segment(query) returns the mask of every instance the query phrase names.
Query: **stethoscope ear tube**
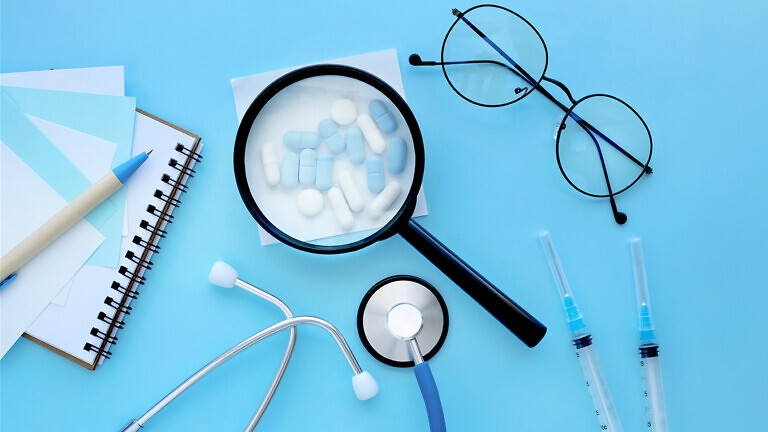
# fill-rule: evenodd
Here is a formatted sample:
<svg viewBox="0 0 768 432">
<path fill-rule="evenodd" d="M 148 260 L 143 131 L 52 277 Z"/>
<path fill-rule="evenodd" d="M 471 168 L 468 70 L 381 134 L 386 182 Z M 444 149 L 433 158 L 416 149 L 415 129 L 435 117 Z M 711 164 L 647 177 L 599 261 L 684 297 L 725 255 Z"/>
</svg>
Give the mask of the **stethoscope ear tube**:
<svg viewBox="0 0 768 432">
<path fill-rule="evenodd" d="M 445 420 L 440 398 L 436 384 L 430 368 L 428 362 L 423 362 L 414 366 L 414 372 L 419 385 L 426 408 L 431 432 L 446 432 L 446 427 Z"/>
</svg>

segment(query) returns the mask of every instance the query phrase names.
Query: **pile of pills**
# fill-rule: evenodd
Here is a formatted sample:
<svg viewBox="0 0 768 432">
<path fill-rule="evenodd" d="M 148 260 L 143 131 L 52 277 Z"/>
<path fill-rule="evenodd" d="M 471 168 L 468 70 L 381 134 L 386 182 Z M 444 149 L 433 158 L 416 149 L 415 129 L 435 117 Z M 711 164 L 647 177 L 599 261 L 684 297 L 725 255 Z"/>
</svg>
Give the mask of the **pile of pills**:
<svg viewBox="0 0 768 432">
<path fill-rule="evenodd" d="M 283 144 L 288 150 L 279 162 L 277 147 L 268 141 L 261 147 L 261 156 L 265 180 L 271 186 L 281 185 L 284 190 L 292 190 L 300 185 L 305 188 L 298 194 L 297 209 L 305 217 L 315 217 L 323 211 L 326 192 L 335 217 L 340 227 L 348 231 L 355 225 L 354 213 L 361 212 L 367 205 L 351 173 L 346 170 L 338 174 L 338 187 L 334 181 L 334 165 L 336 158 L 346 156 L 351 164 L 365 167 L 367 186 L 372 193 L 377 194 L 368 207 L 369 214 L 376 219 L 387 211 L 402 192 L 400 181 L 386 179 L 384 156 L 386 159 L 386 171 L 397 177 L 404 172 L 408 153 L 406 140 L 399 136 L 394 136 L 387 142 L 383 134 L 393 134 L 398 128 L 397 120 L 380 99 L 369 102 L 368 113 L 359 113 L 353 100 L 339 99 L 333 103 L 330 110 L 331 118 L 320 121 L 316 131 L 287 131 L 283 137 Z M 337 126 L 347 126 L 343 135 Z M 373 153 L 367 156 L 366 143 Z M 319 150 L 323 142 L 328 151 Z"/>
</svg>

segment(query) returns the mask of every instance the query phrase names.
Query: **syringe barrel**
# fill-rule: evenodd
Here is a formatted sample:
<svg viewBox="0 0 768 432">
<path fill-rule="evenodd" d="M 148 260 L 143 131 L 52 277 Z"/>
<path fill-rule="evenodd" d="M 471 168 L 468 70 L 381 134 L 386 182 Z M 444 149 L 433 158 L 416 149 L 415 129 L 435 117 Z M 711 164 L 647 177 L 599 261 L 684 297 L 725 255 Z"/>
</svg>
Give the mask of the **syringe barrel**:
<svg viewBox="0 0 768 432">
<path fill-rule="evenodd" d="M 590 336 L 586 335 L 573 341 L 576 348 L 576 353 L 580 363 L 586 382 L 587 387 L 595 409 L 595 413 L 599 422 L 600 427 L 599 431 L 612 432 L 624 432 L 620 421 L 599 360 Z"/>
<path fill-rule="evenodd" d="M 641 364 L 644 386 L 644 396 L 646 404 L 647 428 L 648 432 L 668 432 L 667 416 L 658 351 L 658 345 L 653 344 L 651 345 L 644 345 L 640 347 Z"/>
</svg>

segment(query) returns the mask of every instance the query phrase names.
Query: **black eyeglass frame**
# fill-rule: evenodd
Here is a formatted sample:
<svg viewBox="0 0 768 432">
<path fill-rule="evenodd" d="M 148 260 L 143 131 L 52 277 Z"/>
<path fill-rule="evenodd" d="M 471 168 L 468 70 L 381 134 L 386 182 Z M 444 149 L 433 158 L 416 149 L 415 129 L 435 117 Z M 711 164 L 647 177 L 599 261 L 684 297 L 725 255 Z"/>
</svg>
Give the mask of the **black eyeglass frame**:
<svg viewBox="0 0 768 432">
<path fill-rule="evenodd" d="M 639 181 L 643 174 L 651 174 L 654 170 L 649 166 L 653 149 L 652 137 L 646 122 L 638 112 L 624 101 L 614 96 L 603 94 L 590 94 L 578 100 L 574 99 L 568 88 L 562 82 L 545 76 L 548 65 L 548 49 L 539 31 L 527 20 L 517 13 L 502 6 L 490 4 L 482 4 L 470 8 L 463 12 L 453 8 L 452 13 L 457 17 L 444 38 L 441 50 L 441 62 L 423 61 L 418 54 L 412 54 L 409 58 L 409 63 L 414 66 L 441 66 L 445 78 L 451 88 L 463 99 L 475 105 L 494 108 L 506 106 L 523 99 L 536 89 L 566 113 L 558 127 L 558 131 L 556 139 L 556 156 L 559 170 L 569 184 L 578 191 L 588 196 L 600 198 L 609 198 L 615 221 L 620 224 L 624 224 L 627 219 L 626 214 L 618 211 L 614 197 L 628 189 Z M 464 17 L 470 12 L 481 7 L 490 7 L 500 9 L 513 15 L 527 24 L 535 33 L 543 46 L 545 55 L 545 62 L 541 77 L 536 82 L 529 74 Z M 626 106 L 639 118 L 647 132 L 649 140 L 649 151 L 647 160 L 643 163 L 615 143 L 577 115 L 573 111 L 579 103 L 594 97 L 607 97 L 615 100 Z M 460 92 L 451 81 L 446 69 L 446 65 L 463 64 L 473 63 L 492 63 L 503 67 L 518 75 L 522 79 L 531 85 L 531 89 L 515 89 L 526 92 L 523 96 L 501 104 L 485 104 L 471 99 Z M 565 128 L 565 123 L 569 117 L 575 118 L 577 122 L 594 140 L 600 157 L 609 194 L 596 194 L 585 191 L 575 185 L 565 172 L 559 155 L 561 131 Z M 511 64 L 509 65 L 493 60 L 454 61 L 445 62 L 445 48 L 451 32 L 459 21 L 463 21 Z M 637 177 L 627 186 L 615 192 L 612 190 L 600 147 L 590 129 L 616 149 L 642 168 Z M 556 99 L 552 94 L 541 85 L 542 81 L 547 81 L 555 85 L 563 91 L 571 103 L 570 108 Z"/>
</svg>

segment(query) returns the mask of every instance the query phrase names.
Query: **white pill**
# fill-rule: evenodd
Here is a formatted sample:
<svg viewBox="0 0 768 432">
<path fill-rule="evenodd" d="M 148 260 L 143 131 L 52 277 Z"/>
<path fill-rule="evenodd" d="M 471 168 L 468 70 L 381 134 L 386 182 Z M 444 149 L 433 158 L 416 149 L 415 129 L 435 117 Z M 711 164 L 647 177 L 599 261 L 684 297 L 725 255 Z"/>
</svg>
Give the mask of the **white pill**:
<svg viewBox="0 0 768 432">
<path fill-rule="evenodd" d="M 337 123 L 341 125 L 348 125 L 352 123 L 357 116 L 357 109 L 353 101 L 346 99 L 340 99 L 332 104 L 331 111 L 331 118 Z"/>
<path fill-rule="evenodd" d="M 339 174 L 339 182 L 351 210 L 355 212 L 361 211 L 364 207 L 364 201 L 351 175 L 347 170 Z"/>
<path fill-rule="evenodd" d="M 393 181 L 388 184 L 384 189 L 372 202 L 369 208 L 370 215 L 374 217 L 379 217 L 387 210 L 388 210 L 395 200 L 400 194 L 402 190 L 399 182 Z"/>
<path fill-rule="evenodd" d="M 369 145 L 374 152 L 380 154 L 384 152 L 386 148 L 386 142 L 369 114 L 360 114 L 357 119 L 358 124 Z"/>
<path fill-rule="evenodd" d="M 324 202 L 322 194 L 315 189 L 307 189 L 298 194 L 297 206 L 300 213 L 306 216 L 311 217 L 315 216 L 321 212 Z"/>
<path fill-rule="evenodd" d="M 280 176 L 279 161 L 275 147 L 271 142 L 267 142 L 262 147 L 261 153 L 265 179 L 269 185 L 276 185 L 280 180 Z"/>
<path fill-rule="evenodd" d="M 340 226 L 344 229 L 350 229 L 354 224 L 354 218 L 339 188 L 333 187 L 328 192 L 328 197 L 334 212 L 334 214 Z"/>
</svg>

